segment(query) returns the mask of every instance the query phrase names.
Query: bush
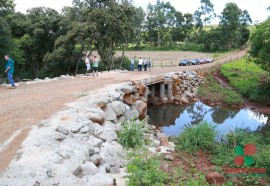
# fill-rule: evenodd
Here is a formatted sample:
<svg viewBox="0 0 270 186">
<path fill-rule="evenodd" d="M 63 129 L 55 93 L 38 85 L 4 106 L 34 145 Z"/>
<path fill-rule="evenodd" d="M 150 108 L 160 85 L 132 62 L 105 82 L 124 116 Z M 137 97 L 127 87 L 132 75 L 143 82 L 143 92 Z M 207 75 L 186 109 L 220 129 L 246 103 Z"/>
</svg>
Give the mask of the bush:
<svg viewBox="0 0 270 186">
<path fill-rule="evenodd" d="M 143 130 L 144 122 L 142 121 L 128 120 L 124 122 L 121 130 L 119 133 L 119 140 L 120 144 L 124 146 L 124 147 L 128 147 L 132 148 L 140 146 L 144 143 L 144 134 Z"/>
<path fill-rule="evenodd" d="M 204 122 L 195 126 L 189 127 L 184 128 L 183 132 L 179 136 L 177 140 L 177 142 L 178 148 L 191 153 L 200 150 L 212 152 L 216 147 L 217 143 L 215 139 L 217 134 L 217 132 L 214 126 L 212 126 L 206 122 Z"/>
<path fill-rule="evenodd" d="M 168 179 L 168 175 L 160 169 L 161 164 L 160 161 L 157 156 L 151 156 L 149 152 L 147 150 L 141 151 L 138 152 L 139 151 L 135 150 L 139 153 L 130 154 L 132 160 L 127 164 L 129 176 L 128 174 L 127 178 L 128 176 L 128 185 L 131 186 L 162 186 L 166 183 Z"/>
</svg>

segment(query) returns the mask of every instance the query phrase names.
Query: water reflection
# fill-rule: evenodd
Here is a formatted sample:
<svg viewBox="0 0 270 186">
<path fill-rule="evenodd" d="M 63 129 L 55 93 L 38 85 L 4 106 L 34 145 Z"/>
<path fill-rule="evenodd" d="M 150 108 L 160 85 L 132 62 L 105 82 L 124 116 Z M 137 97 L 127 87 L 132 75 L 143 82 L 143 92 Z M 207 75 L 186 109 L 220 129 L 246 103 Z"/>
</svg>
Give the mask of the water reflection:
<svg viewBox="0 0 270 186">
<path fill-rule="evenodd" d="M 206 121 L 216 126 L 220 134 L 223 135 L 227 133 L 232 130 L 239 128 L 248 129 L 252 131 L 260 131 L 265 132 L 266 130 L 270 132 L 270 116 L 259 113 L 256 113 L 250 110 L 246 109 L 235 109 L 218 106 L 213 107 L 206 105 L 201 102 L 197 102 L 193 104 L 183 107 L 175 105 L 165 105 L 154 107 L 150 107 L 148 110 L 148 116 L 149 114 L 151 124 L 162 127 L 163 132 L 170 136 L 175 136 L 180 134 L 184 127 L 184 126 L 197 124 L 203 121 Z"/>
</svg>

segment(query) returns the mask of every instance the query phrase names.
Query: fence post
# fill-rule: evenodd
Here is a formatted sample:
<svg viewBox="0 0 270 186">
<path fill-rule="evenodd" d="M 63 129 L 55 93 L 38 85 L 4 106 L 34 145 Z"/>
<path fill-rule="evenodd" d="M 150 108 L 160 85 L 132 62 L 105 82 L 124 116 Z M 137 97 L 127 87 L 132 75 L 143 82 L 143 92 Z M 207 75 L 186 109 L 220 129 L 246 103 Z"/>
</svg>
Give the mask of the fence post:
<svg viewBox="0 0 270 186">
<path fill-rule="evenodd" d="M 172 65 L 172 60 L 171 62 L 171 67 Z"/>
<path fill-rule="evenodd" d="M 161 62 L 161 68 L 162 66 L 162 60 Z"/>
</svg>

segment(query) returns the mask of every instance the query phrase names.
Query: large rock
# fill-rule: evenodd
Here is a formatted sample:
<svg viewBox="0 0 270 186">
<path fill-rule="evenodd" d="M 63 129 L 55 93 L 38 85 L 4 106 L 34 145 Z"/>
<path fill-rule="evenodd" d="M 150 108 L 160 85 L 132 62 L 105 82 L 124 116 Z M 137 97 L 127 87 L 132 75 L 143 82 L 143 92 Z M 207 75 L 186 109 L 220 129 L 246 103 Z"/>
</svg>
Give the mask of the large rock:
<svg viewBox="0 0 270 186">
<path fill-rule="evenodd" d="M 122 115 L 125 111 L 126 109 L 126 105 L 123 103 L 119 101 L 114 101 L 110 104 L 108 105 L 113 109 L 117 116 L 118 116 Z"/>
<path fill-rule="evenodd" d="M 139 113 L 139 115 L 140 119 L 144 119 L 147 113 L 147 104 L 144 102 L 139 100 L 139 101 L 136 102 L 136 109 Z"/>
<path fill-rule="evenodd" d="M 68 135 L 69 134 L 69 130 L 64 127 L 60 125 L 57 126 L 57 131 L 65 135 Z"/>
<path fill-rule="evenodd" d="M 146 85 L 142 84 L 137 84 L 139 85 L 135 85 L 135 87 L 139 95 L 142 96 L 144 93 L 146 89 Z"/>
<path fill-rule="evenodd" d="M 94 174 L 96 175 L 87 176 L 87 184 L 85 185 L 90 186 L 106 186 L 113 185 L 113 179 L 110 177 L 105 173 L 97 172 L 99 173 Z"/>
<path fill-rule="evenodd" d="M 157 133 L 157 136 L 160 141 L 160 146 L 170 147 L 169 146 L 169 141 L 166 135 L 162 133 Z"/>
<path fill-rule="evenodd" d="M 93 175 L 97 173 L 98 172 L 98 168 L 96 166 L 93 162 L 87 162 L 81 166 L 83 175 Z"/>
<path fill-rule="evenodd" d="M 136 119 L 140 118 L 139 117 L 139 112 L 136 110 L 132 110 L 128 109 L 130 110 L 126 110 L 125 115 L 124 113 L 125 120 Z"/>
<path fill-rule="evenodd" d="M 110 98 L 107 97 L 103 98 L 97 101 L 97 105 L 102 108 L 103 107 L 104 107 L 109 103 L 109 99 Z"/>
<path fill-rule="evenodd" d="M 100 147 L 103 142 L 104 141 L 100 139 L 93 136 L 89 136 L 88 141 L 91 146 L 96 147 Z"/>
<path fill-rule="evenodd" d="M 108 141 L 109 142 L 113 141 L 117 139 L 117 135 L 115 131 L 111 130 L 104 130 L 98 137 L 104 140 L 104 141 Z"/>
<path fill-rule="evenodd" d="M 93 109 L 89 109 L 87 114 L 89 119 L 93 122 L 96 123 L 103 124 L 105 120 L 105 112 L 99 109 L 97 109 L 91 108 Z"/>
<path fill-rule="evenodd" d="M 115 92 L 111 92 L 110 95 L 109 93 L 110 99 L 111 102 L 117 100 L 119 101 L 121 96 L 121 93 L 119 92 L 113 91 Z"/>
<path fill-rule="evenodd" d="M 73 175 L 78 176 L 80 174 L 81 170 L 81 165 L 79 161 L 80 160 L 78 160 L 74 158 L 73 158 L 71 159 L 70 159 L 66 161 L 65 162 L 64 164 L 65 166 Z"/>
<path fill-rule="evenodd" d="M 131 105 L 134 104 L 135 104 L 136 100 L 134 96 L 131 94 L 125 94 L 123 98 L 124 102 Z"/>
<path fill-rule="evenodd" d="M 117 116 L 113 109 L 109 106 L 107 106 L 107 108 L 105 110 L 105 119 L 108 121 L 116 121 L 117 120 Z"/>
<path fill-rule="evenodd" d="M 184 97 L 183 96 L 180 100 L 181 102 L 185 104 L 189 104 L 189 101 Z"/>
<path fill-rule="evenodd" d="M 209 184 L 214 185 L 221 185 L 219 186 L 223 185 L 224 181 L 225 183 L 225 179 L 224 176 L 217 172 L 211 172 L 206 175 L 206 180 Z"/>
<path fill-rule="evenodd" d="M 96 154 L 92 155 L 89 159 L 89 161 L 93 162 L 96 166 L 99 166 L 101 162 L 102 159 L 100 155 Z"/>
<path fill-rule="evenodd" d="M 101 145 L 100 153 L 99 154 L 101 157 L 102 158 L 101 163 L 104 164 L 109 164 L 111 167 L 116 166 L 121 167 L 123 164 L 123 155 L 124 157 L 123 147 L 119 144 L 117 142 L 113 141 L 114 142 L 106 142 Z"/>
<path fill-rule="evenodd" d="M 127 84 L 125 84 L 121 86 L 120 90 L 126 94 L 130 94 L 135 93 L 135 88 L 134 87 Z"/>
</svg>

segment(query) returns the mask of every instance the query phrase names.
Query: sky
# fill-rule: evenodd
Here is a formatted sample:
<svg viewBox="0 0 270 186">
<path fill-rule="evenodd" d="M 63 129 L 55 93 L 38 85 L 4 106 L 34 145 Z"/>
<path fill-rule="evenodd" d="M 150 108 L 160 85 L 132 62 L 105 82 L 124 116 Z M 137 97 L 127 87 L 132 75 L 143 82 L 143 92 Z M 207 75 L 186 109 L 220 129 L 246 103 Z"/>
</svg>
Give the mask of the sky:
<svg viewBox="0 0 270 186">
<path fill-rule="evenodd" d="M 226 3 L 233 2 L 237 3 L 238 7 L 242 9 L 242 10 L 247 9 L 254 23 L 256 21 L 262 22 L 270 15 L 270 11 L 265 10 L 270 6 L 270 0 L 210 0 L 214 5 L 215 12 L 219 15 L 222 11 Z M 53 8 L 57 10 L 57 11 L 61 11 L 62 7 L 67 6 L 72 6 L 72 0 L 14 0 L 16 7 L 16 11 L 19 11 L 25 13 L 27 9 L 34 7 L 43 6 Z M 193 13 L 200 5 L 200 0 L 163 0 L 170 3 L 179 11 L 183 13 Z M 133 0 L 134 5 L 138 7 L 139 5 L 145 9 L 149 3 L 155 4 L 156 0 Z M 215 20 L 214 23 L 215 25 Z"/>
</svg>

